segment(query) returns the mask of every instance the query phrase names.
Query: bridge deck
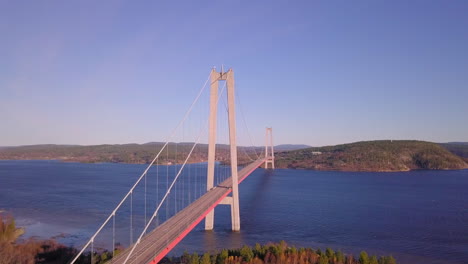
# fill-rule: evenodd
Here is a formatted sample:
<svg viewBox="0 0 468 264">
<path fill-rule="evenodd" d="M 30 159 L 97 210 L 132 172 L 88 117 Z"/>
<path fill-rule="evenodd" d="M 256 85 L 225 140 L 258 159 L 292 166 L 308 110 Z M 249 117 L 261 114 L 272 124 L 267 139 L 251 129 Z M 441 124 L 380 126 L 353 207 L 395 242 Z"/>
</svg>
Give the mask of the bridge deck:
<svg viewBox="0 0 468 264">
<path fill-rule="evenodd" d="M 229 178 L 209 191 L 201 197 L 185 208 L 143 237 L 126 263 L 157 263 L 173 248 L 217 205 L 231 192 L 232 183 L 231 178 Z M 238 173 L 239 183 L 241 182 L 265 161 L 265 158 L 260 158 L 242 169 Z M 131 246 L 114 258 L 111 263 L 123 263 L 131 249 Z"/>
</svg>

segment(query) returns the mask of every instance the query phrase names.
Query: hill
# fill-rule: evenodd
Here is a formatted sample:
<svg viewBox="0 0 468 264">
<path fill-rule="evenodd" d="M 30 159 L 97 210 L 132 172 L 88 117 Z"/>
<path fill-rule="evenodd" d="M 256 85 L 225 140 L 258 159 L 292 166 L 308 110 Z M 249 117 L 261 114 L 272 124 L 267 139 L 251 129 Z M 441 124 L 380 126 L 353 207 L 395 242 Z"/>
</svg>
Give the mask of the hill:
<svg viewBox="0 0 468 264">
<path fill-rule="evenodd" d="M 288 151 L 302 149 L 309 148 L 312 146 L 300 144 L 280 144 L 282 145 L 278 145 L 274 146 L 274 150 L 277 151 Z"/>
<path fill-rule="evenodd" d="M 442 146 L 454 154 L 464 158 L 467 163 L 468 161 L 468 142 L 450 142 L 448 143 L 440 143 L 441 147 Z"/>
<path fill-rule="evenodd" d="M 371 141 L 323 147 L 311 147 L 304 145 L 280 145 L 275 147 L 276 167 L 281 168 L 351 171 L 405 171 L 415 169 L 462 169 L 468 167 L 468 145 L 456 143 L 445 143 L 441 144 L 419 141 L 390 141 Z M 151 162 L 154 157 L 160 150 L 164 143 L 158 142 L 152 142 L 144 144 L 98 145 L 89 146 L 73 145 L 37 145 L 0 148 L 0 160 L 56 160 L 91 163 L 102 162 L 147 164 Z M 184 142 L 182 143 L 170 143 L 168 152 L 164 151 L 159 160 L 159 164 L 171 164 L 183 162 L 193 143 Z M 205 162 L 207 158 L 207 144 L 199 144 L 194 151 L 189 162 Z M 239 147 L 238 151 L 239 165 L 246 164 L 251 160 L 246 156 L 254 157 L 253 148 Z M 229 163 L 229 145 L 217 145 L 217 159 L 224 163 Z M 259 154 L 263 149 L 257 146 L 256 150 Z"/>
<path fill-rule="evenodd" d="M 304 149 L 294 151 L 280 152 L 275 154 L 277 168 L 283 168 L 304 169 L 327 170 L 354 171 L 405 171 L 417 169 L 461 169 L 468 168 L 468 164 L 460 157 L 450 152 L 443 147 L 435 143 L 420 141 L 399 140 L 395 141 L 386 140 L 384 141 L 369 141 L 331 146 Z"/>
<path fill-rule="evenodd" d="M 446 143 L 442 143 L 444 144 L 448 144 L 463 145 L 467 145 L 468 147 L 468 142 L 450 142 Z"/>
<path fill-rule="evenodd" d="M 36 145 L 0 148 L 0 160 L 59 160 L 73 162 L 95 163 L 102 162 L 149 164 L 165 144 L 157 141 L 144 144 L 137 144 L 93 145 L 89 146 L 73 145 Z M 168 164 L 181 163 L 186 157 L 193 145 L 190 141 L 180 143 L 169 143 L 168 147 L 168 151 L 164 150 L 159 160 L 160 164 Z M 207 144 L 199 144 L 194 150 L 188 163 L 207 161 Z M 247 156 L 246 153 L 251 157 L 255 156 L 252 148 L 238 147 L 238 157 L 240 166 L 250 160 Z M 229 146 L 218 144 L 216 148 L 218 160 L 227 163 L 230 157 Z"/>
</svg>

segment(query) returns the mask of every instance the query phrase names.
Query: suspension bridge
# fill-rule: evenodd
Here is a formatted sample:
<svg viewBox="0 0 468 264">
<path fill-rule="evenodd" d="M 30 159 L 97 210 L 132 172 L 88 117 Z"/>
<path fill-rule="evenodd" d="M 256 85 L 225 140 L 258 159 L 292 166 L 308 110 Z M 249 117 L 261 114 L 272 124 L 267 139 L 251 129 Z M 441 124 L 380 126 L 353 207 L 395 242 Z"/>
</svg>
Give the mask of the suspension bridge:
<svg viewBox="0 0 468 264">
<path fill-rule="evenodd" d="M 218 72 L 212 69 L 207 80 L 182 119 L 173 131 L 152 161 L 99 228 L 86 243 L 71 263 L 82 263 L 88 260 L 94 264 L 99 256 L 96 252 L 95 244 L 100 235 L 106 230 L 112 234 L 112 257 L 109 263 L 157 263 L 163 258 L 196 226 L 205 218 L 205 230 L 212 230 L 214 226 L 214 219 L 215 207 L 221 204 L 231 206 L 231 225 L 233 231 L 240 231 L 239 192 L 238 185 L 256 169 L 262 166 L 266 168 L 274 168 L 274 156 L 272 128 L 266 128 L 265 137 L 265 147 L 260 154 L 256 152 L 260 149 L 252 145 L 251 147 L 237 147 L 236 106 L 236 93 L 234 85 L 234 73 L 232 69 Z M 187 156 L 179 158 L 177 147 L 171 152 L 174 156 L 171 162 L 169 155 L 170 142 L 179 129 L 183 127 L 203 93 L 208 83 L 210 87 L 209 96 L 209 112 L 207 120 L 200 125 L 200 129 L 193 143 L 183 153 Z M 125 204 L 129 204 L 130 216 L 120 218 L 128 220 L 129 224 L 129 245 L 123 250 L 116 251 L 116 219 L 118 215 L 125 215 L 124 210 Z M 218 117 L 224 109 L 227 117 L 227 144 L 220 146 L 216 140 L 220 138 Z M 139 206 L 134 203 L 137 190 L 144 190 L 144 199 L 140 199 L 144 204 L 144 218 L 140 219 L 134 215 L 134 209 Z M 164 190 L 158 193 L 148 192 L 148 177 L 156 169 L 156 187 L 158 191 L 163 184 Z M 200 143 L 205 133 L 208 134 L 208 146 L 205 154 L 201 153 Z M 207 163 L 200 172 L 192 163 L 198 161 L 206 156 Z M 239 165 L 238 150 L 244 154 L 243 160 L 249 160 Z M 197 194 L 192 185 L 197 185 L 206 189 Z M 158 181 L 160 174 L 166 177 L 166 182 Z M 223 80 L 224 86 L 219 90 L 219 84 Z M 133 237 L 136 230 L 140 231 L 137 237 Z M 171 214 L 168 209 L 174 205 L 174 209 Z M 169 172 L 173 167 L 174 171 L 169 178 Z M 224 103 L 225 108 L 219 107 L 220 102 Z M 226 92 L 226 103 L 222 95 Z M 205 182 L 202 186 L 197 178 Z M 138 223 L 142 225 L 138 228 L 134 226 Z M 198 160 L 192 156 L 198 155 Z"/>
</svg>

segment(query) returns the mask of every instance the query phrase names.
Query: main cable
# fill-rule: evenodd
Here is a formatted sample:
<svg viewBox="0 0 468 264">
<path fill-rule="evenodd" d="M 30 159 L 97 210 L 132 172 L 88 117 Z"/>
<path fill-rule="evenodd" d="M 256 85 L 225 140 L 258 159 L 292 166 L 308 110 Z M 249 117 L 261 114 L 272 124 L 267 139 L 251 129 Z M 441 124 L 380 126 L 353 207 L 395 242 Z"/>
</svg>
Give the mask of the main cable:
<svg viewBox="0 0 468 264">
<path fill-rule="evenodd" d="M 195 105 L 198 101 L 206 87 L 206 86 L 210 79 L 211 71 L 207 79 L 189 108 L 183 118 L 172 132 L 161 149 L 156 156 L 144 171 L 135 183 L 109 216 L 104 222 L 98 229 L 88 242 L 84 245 L 82 249 L 71 262 L 71 264 L 75 263 L 78 258 L 91 243 L 104 227 L 110 220 L 128 197 L 131 194 L 143 177 L 148 171 L 154 163 L 159 157 L 163 150 L 168 144 L 170 140 L 174 135 L 175 133 L 188 117 L 192 110 Z"/>
<path fill-rule="evenodd" d="M 140 243 L 141 239 L 146 232 L 150 224 L 153 220 L 159 211 L 159 210 L 166 199 L 170 193 L 186 164 L 194 150 L 196 146 L 199 142 L 202 135 L 206 131 L 209 118 L 208 117 L 205 124 L 202 128 L 196 140 L 187 156 L 185 160 L 171 184 L 163 198 L 150 219 L 148 224 L 147 224 L 142 232 L 124 261 L 124 264 L 126 263 L 134 251 L 137 245 Z M 226 85 L 224 85 L 224 86 L 219 96 L 218 96 L 216 104 L 218 104 L 219 100 L 219 99 L 224 92 Z"/>
</svg>

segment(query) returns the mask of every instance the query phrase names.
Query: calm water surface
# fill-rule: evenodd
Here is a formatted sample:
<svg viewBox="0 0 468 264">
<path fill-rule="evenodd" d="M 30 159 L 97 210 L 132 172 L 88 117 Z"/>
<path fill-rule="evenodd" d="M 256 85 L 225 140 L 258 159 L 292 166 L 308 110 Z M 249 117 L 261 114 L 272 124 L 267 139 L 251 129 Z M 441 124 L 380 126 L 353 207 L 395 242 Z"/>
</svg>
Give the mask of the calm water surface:
<svg viewBox="0 0 468 264">
<path fill-rule="evenodd" d="M 468 263 L 468 170 L 450 171 L 419 171 L 395 173 L 371 173 L 327 172 L 279 169 L 272 172 L 258 169 L 240 185 L 241 221 L 241 233 L 230 232 L 229 208 L 222 206 L 216 207 L 215 228 L 214 232 L 204 232 L 201 222 L 171 253 L 178 254 L 184 251 L 203 251 L 284 240 L 292 245 L 339 249 L 357 255 L 361 249 L 373 254 L 393 254 L 400 263 Z M 87 240 L 113 209 L 144 169 L 145 165 L 64 163 L 55 161 L 0 161 L 0 209 L 14 215 L 18 225 L 26 227 L 26 236 L 45 238 L 55 237 L 63 243 L 79 247 Z M 161 212 L 160 221 L 197 196 L 204 187 L 201 175 L 206 164 L 196 164 L 191 167 L 192 175 L 186 175 L 184 184 L 179 187 L 179 200 L 174 200 Z M 154 209 L 157 197 L 161 197 L 167 180 L 161 176 L 149 175 L 147 185 L 147 215 Z M 116 240 L 126 246 L 129 242 L 129 221 L 130 203 L 126 203 L 116 219 Z M 144 222 L 144 205 L 144 196 L 135 194 L 133 208 L 135 226 L 141 226 Z M 100 238 L 102 247 L 107 247 L 111 243 L 110 226 Z M 167 170 L 161 167 L 160 174 L 172 176 L 175 167 L 171 166 Z M 135 227 L 134 238 L 140 229 Z"/>
</svg>

